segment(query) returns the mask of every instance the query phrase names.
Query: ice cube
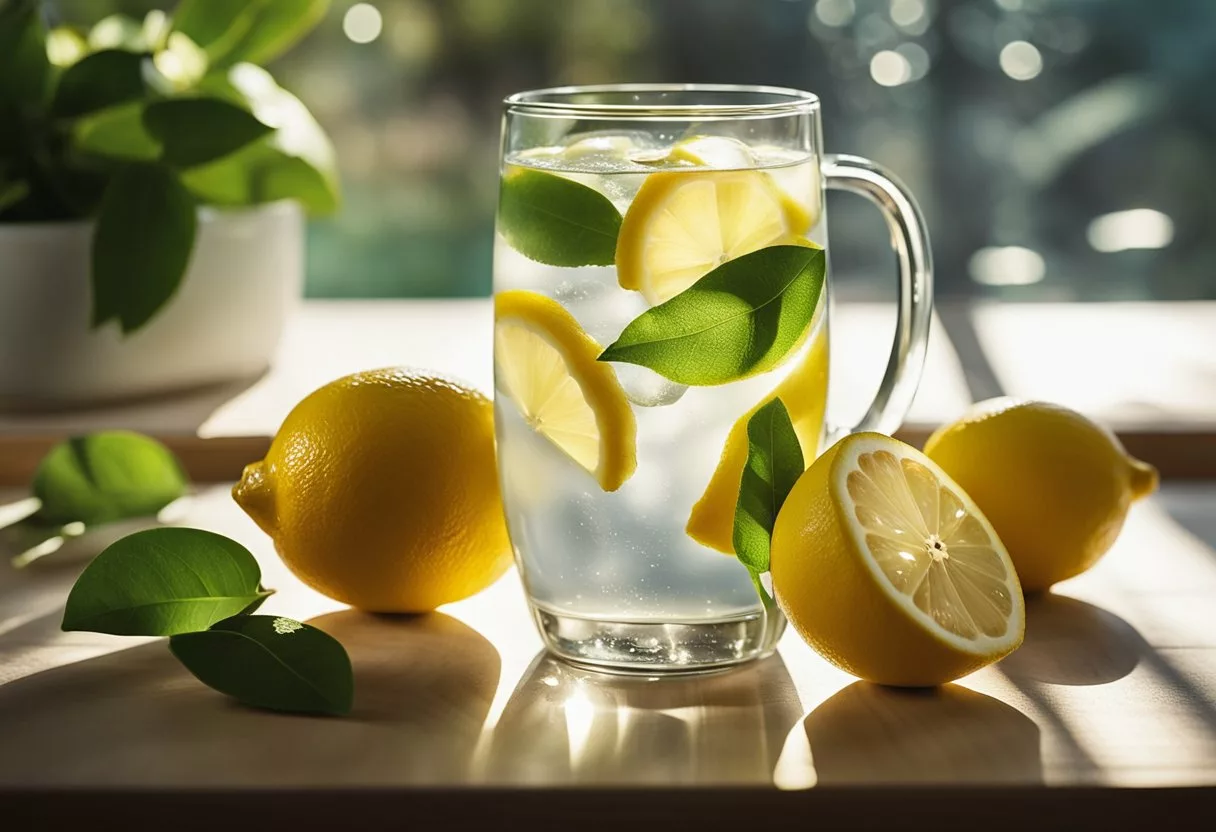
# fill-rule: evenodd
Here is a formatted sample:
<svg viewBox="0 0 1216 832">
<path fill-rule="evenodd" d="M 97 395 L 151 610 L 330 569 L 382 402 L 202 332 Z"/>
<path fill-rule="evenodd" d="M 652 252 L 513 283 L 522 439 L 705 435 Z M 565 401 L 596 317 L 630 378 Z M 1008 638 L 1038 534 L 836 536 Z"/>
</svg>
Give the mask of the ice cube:
<svg viewBox="0 0 1216 832">
<path fill-rule="evenodd" d="M 667 379 L 649 368 L 631 364 L 615 363 L 614 366 L 627 398 L 636 405 L 649 408 L 669 406 L 678 402 L 688 389 L 687 386 Z"/>
</svg>

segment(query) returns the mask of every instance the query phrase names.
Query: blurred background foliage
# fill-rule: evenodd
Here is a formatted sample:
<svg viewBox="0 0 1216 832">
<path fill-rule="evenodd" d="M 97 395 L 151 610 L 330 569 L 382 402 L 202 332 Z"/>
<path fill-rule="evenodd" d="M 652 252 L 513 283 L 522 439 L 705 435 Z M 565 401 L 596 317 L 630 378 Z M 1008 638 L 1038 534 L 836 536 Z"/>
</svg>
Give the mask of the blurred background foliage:
<svg viewBox="0 0 1216 832">
<path fill-rule="evenodd" d="M 345 204 L 339 215 L 310 229 L 308 293 L 320 297 L 474 296 L 489 293 L 501 98 L 516 90 L 570 83 L 681 81 L 777 84 L 813 90 L 823 98 L 827 150 L 868 155 L 896 170 L 920 196 L 932 229 L 942 299 L 1084 300 L 1216 298 L 1216 77 L 1216 2 L 1209 0 L 518 0 L 334 0 L 328 16 L 308 39 L 271 67 L 279 79 L 305 101 L 334 140 L 344 181 Z M 882 220 L 856 197 L 835 194 L 829 202 L 838 297 L 887 298 L 893 291 Z M 89 24 L 117 11 L 135 16 L 174 4 L 149 0 L 49 0 L 50 22 Z"/>
</svg>

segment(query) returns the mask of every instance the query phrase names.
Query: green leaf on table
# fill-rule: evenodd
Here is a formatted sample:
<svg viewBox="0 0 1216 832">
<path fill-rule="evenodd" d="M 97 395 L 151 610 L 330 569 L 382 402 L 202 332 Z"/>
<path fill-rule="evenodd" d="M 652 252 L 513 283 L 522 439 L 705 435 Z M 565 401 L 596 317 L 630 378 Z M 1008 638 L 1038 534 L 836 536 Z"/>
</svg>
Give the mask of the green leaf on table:
<svg viewBox="0 0 1216 832">
<path fill-rule="evenodd" d="M 329 6 L 329 0 L 262 0 L 254 5 L 254 15 L 248 30 L 221 59 L 227 63 L 247 62 L 265 64 L 287 51 L 312 30 L 323 18 Z"/>
<path fill-rule="evenodd" d="M 264 69 L 248 64 L 237 64 L 225 74 L 204 79 L 201 88 L 211 95 L 242 104 L 265 121 L 276 124 L 275 131 L 261 140 L 213 163 L 183 171 L 182 181 L 196 196 L 210 204 L 229 205 L 249 205 L 289 199 L 299 202 L 310 216 L 333 214 L 340 205 L 340 189 L 333 147 L 320 126 L 306 108 L 294 95 L 280 87 Z"/>
<path fill-rule="evenodd" d="M 754 412 L 747 423 L 748 455 L 742 475 L 734 522 L 733 542 L 737 558 L 755 574 L 769 571 L 771 535 L 777 515 L 790 491 L 805 469 L 800 443 L 784 403 L 777 397 Z"/>
<path fill-rule="evenodd" d="M 90 631 L 121 635 L 162 636 L 201 631 L 228 617 L 250 612 L 271 592 L 260 588 L 260 566 L 245 547 L 221 535 L 196 529 L 167 527 L 141 531 L 118 540 L 95 558 L 78 578 L 69 595 L 62 625 L 63 631 Z"/>
<path fill-rule="evenodd" d="M 39 5 L 35 0 L 6 0 L 0 3 L 0 108 L 11 107 L 20 112 L 31 110 L 44 103 L 49 93 L 54 73 L 46 51 L 47 31 L 40 16 Z"/>
<path fill-rule="evenodd" d="M 82 154 L 126 161 L 152 161 L 158 158 L 161 152 L 161 145 L 147 130 L 143 123 L 143 102 L 133 102 L 102 110 L 85 116 L 75 121 L 72 127 L 72 146 L 75 151 Z"/>
<path fill-rule="evenodd" d="M 826 259 L 822 248 L 798 245 L 779 245 L 763 248 L 720 265 L 683 292 L 636 317 L 598 359 L 646 366 L 678 384 L 706 386 L 728 383 L 773 369 L 798 346 L 809 325 L 823 288 Z"/>
<path fill-rule="evenodd" d="M 189 671 L 206 685 L 247 705 L 279 711 L 341 715 L 349 712 L 353 703 L 353 674 L 349 657 L 340 643 L 319 629 L 287 618 L 260 615 L 234 617 L 217 623 L 207 631 L 176 635 L 170 641 L 170 649 Z"/>
<path fill-rule="evenodd" d="M 69 439 L 55 445 L 40 462 L 32 481 L 32 494 L 42 502 L 36 517 L 39 522 L 59 525 L 80 521 L 89 526 L 130 518 L 154 515 L 167 505 L 187 493 L 187 479 L 178 460 L 168 448 L 154 439 L 134 432 L 114 430 Z"/>
<path fill-rule="evenodd" d="M 198 97 L 160 100 L 147 105 L 143 114 L 144 126 L 162 145 L 162 160 L 175 167 L 186 168 L 204 164 L 226 156 L 270 133 L 272 128 L 261 122 L 249 111 L 230 102 L 217 98 Z"/>
<path fill-rule="evenodd" d="M 173 16 L 173 30 L 185 34 L 196 44 L 205 50 L 210 61 L 214 63 L 230 53 L 233 49 L 249 32 L 261 6 L 259 0 L 183 0 L 177 7 Z"/>
<path fill-rule="evenodd" d="M 52 111 L 56 116 L 72 118 L 140 98 L 146 91 L 143 72 L 145 56 L 138 53 L 115 49 L 100 51 L 86 56 L 62 72 L 53 100 Z"/>
<path fill-rule="evenodd" d="M 616 244 L 622 220 L 620 213 L 611 201 L 594 189 L 558 175 L 529 169 L 514 169 L 502 179 L 498 210 L 498 228 L 510 245 L 529 259 L 552 266 L 573 267 L 592 265 L 612 265 L 615 261 Z"/>
<path fill-rule="evenodd" d="M 129 164 L 116 174 L 105 191 L 93 236 L 92 257 L 93 303 L 92 323 L 95 327 L 117 317 L 124 333 L 131 333 L 146 324 L 176 292 L 182 280 L 192 252 L 197 222 L 195 201 L 170 168 L 154 164 Z"/>
</svg>

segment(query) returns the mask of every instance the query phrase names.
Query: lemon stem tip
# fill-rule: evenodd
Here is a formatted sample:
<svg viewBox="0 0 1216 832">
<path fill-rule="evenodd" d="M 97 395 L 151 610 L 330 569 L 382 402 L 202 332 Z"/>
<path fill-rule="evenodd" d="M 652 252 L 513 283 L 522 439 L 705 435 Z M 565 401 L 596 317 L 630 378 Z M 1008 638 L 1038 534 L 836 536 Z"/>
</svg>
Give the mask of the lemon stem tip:
<svg viewBox="0 0 1216 832">
<path fill-rule="evenodd" d="M 273 490 L 266 474 L 264 461 L 259 461 L 246 466 L 239 481 L 233 486 L 232 493 L 234 501 L 266 532 L 273 535 L 276 525 L 276 517 L 274 507 Z"/>
<path fill-rule="evenodd" d="M 1134 499 L 1138 500 L 1149 495 L 1157 489 L 1159 482 L 1159 473 L 1154 466 L 1136 459 L 1129 459 L 1130 471 L 1130 485 Z"/>
</svg>

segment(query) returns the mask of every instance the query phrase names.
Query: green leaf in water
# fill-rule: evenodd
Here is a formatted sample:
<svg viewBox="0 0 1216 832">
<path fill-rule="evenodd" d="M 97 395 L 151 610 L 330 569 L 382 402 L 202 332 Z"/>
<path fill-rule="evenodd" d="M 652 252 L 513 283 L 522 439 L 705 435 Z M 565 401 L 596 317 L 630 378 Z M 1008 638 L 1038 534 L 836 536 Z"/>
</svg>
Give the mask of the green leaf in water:
<svg viewBox="0 0 1216 832">
<path fill-rule="evenodd" d="M 251 611 L 272 592 L 260 587 L 260 566 L 245 547 L 221 535 L 190 528 L 159 528 L 135 533 L 112 544 L 91 562 L 74 584 L 67 601 L 62 627 L 66 631 L 82 630 L 120 635 L 164 636 L 201 631 L 226 618 Z"/>
<path fill-rule="evenodd" d="M 737 258 L 715 268 L 682 293 L 642 313 L 625 328 L 620 337 L 601 354 L 600 360 L 643 365 L 678 383 L 704 386 L 728 383 L 772 369 L 797 348 L 809 326 L 823 288 L 826 262 L 824 249 L 809 245 L 773 245 Z"/>
<path fill-rule="evenodd" d="M 778 513 L 790 491 L 804 470 L 804 461 L 800 444 L 787 410 L 780 398 L 775 398 L 755 412 L 748 421 L 748 456 L 742 475 L 734 522 L 733 543 L 738 559 L 756 575 L 769 570 L 771 535 Z"/>
<path fill-rule="evenodd" d="M 514 169 L 502 179 L 498 211 L 498 229 L 510 245 L 528 258 L 544 264 L 566 267 L 614 264 L 617 238 L 622 220 L 620 213 L 607 198 L 590 187 L 554 174 L 528 169 Z"/>
<path fill-rule="evenodd" d="M 167 447 L 152 438 L 128 431 L 104 431 L 63 441 L 53 447 L 39 464 L 32 481 L 32 493 L 42 504 L 35 518 L 39 523 L 60 524 L 80 522 L 90 526 L 129 518 L 154 515 L 167 505 L 186 493 L 187 479 L 177 459 Z"/>
<path fill-rule="evenodd" d="M 350 712 L 353 700 L 353 675 L 349 657 L 340 643 L 319 629 L 290 619 L 263 615 L 234 617 L 218 622 L 207 631 L 176 635 L 169 642 L 173 654 L 203 683 L 250 706 L 280 711 L 340 715 Z"/>
</svg>

